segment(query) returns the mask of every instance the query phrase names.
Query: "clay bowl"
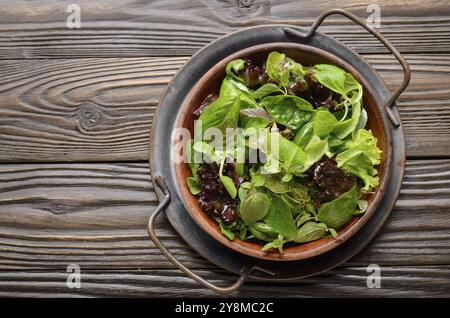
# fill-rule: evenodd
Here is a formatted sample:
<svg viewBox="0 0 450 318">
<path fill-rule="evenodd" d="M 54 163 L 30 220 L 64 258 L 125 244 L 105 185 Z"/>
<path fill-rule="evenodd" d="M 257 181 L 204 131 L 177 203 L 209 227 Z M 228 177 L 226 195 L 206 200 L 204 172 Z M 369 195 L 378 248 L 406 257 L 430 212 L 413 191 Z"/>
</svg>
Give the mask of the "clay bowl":
<svg viewBox="0 0 450 318">
<path fill-rule="evenodd" d="M 321 63 L 333 64 L 349 72 L 362 84 L 364 92 L 364 107 L 368 114 L 368 122 L 366 128 L 371 129 L 378 140 L 378 145 L 383 152 L 381 162 L 378 168 L 378 173 L 380 177 L 380 185 L 374 192 L 365 198 L 370 202 L 367 211 L 361 216 L 353 218 L 346 226 L 339 230 L 337 239 L 326 237 L 319 240 L 303 244 L 286 244 L 282 255 L 277 251 L 262 252 L 261 248 L 265 243 L 242 241 L 236 238 L 232 242 L 222 235 L 218 225 L 208 214 L 201 210 L 197 198 L 190 193 L 187 187 L 186 180 L 191 174 L 189 167 L 186 163 L 173 163 L 176 176 L 176 181 L 180 191 L 185 208 L 202 229 L 215 239 L 232 250 L 255 258 L 274 261 L 290 261 L 306 259 L 325 253 L 341 244 L 362 228 L 375 211 L 382 197 L 387 184 L 390 173 L 392 153 L 389 130 L 389 122 L 381 104 L 377 106 L 373 93 L 373 87 L 359 74 L 357 70 L 341 59 L 330 53 L 314 47 L 300 44 L 279 42 L 270 44 L 259 45 L 247 48 L 231 55 L 222 60 L 209 70 L 196 84 L 186 97 L 176 122 L 176 128 L 188 128 L 193 136 L 194 112 L 207 95 L 213 93 L 218 93 L 221 82 L 225 76 L 225 69 L 228 62 L 234 59 L 248 57 L 256 61 L 265 60 L 270 52 L 275 51 L 283 53 L 304 65 L 311 65 Z M 173 144 L 178 143 L 183 139 L 174 135 L 172 139 Z"/>
</svg>

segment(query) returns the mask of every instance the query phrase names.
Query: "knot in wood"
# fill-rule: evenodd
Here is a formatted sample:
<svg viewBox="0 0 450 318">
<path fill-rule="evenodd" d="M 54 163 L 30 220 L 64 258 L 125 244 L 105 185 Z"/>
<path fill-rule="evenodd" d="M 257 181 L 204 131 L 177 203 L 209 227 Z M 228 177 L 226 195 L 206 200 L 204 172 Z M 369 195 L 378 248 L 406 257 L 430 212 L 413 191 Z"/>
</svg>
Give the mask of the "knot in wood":
<svg viewBox="0 0 450 318">
<path fill-rule="evenodd" d="M 62 214 L 63 212 L 63 205 L 61 203 L 57 202 L 52 202 L 50 208 L 50 212 L 52 212 L 54 214 Z"/>
<path fill-rule="evenodd" d="M 238 9 L 243 13 L 248 15 L 250 14 L 254 14 L 257 12 L 261 11 L 260 9 L 266 8 L 270 10 L 270 0 L 238 0 L 237 3 Z"/>
<path fill-rule="evenodd" d="M 86 130 L 90 129 L 96 126 L 100 123 L 102 117 L 102 113 L 101 112 L 95 104 L 91 103 L 84 103 L 79 106 L 79 107 L 76 113 L 76 116 L 78 120 L 81 127 Z"/>
</svg>

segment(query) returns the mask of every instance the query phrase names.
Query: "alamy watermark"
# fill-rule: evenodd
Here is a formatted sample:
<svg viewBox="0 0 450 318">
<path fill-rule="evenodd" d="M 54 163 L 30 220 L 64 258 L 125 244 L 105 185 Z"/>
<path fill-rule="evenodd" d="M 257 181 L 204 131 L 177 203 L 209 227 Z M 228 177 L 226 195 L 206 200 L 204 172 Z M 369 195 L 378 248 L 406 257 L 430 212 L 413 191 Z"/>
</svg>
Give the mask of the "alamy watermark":
<svg viewBox="0 0 450 318">
<path fill-rule="evenodd" d="M 77 29 L 81 28 L 81 9 L 79 5 L 77 4 L 72 3 L 67 6 L 66 11 L 70 15 L 67 17 L 66 24 L 67 28 L 72 29 L 79 28 Z"/>
<path fill-rule="evenodd" d="M 381 287 L 381 269 L 379 265 L 375 264 L 371 264 L 367 266 L 366 271 L 369 275 L 367 277 L 366 282 L 367 288 L 372 289 L 380 289 Z"/>
<path fill-rule="evenodd" d="M 266 169 L 276 169 L 279 164 L 280 148 L 290 141 L 282 137 L 282 133 L 274 124 L 271 129 L 260 128 L 258 129 L 253 127 L 245 129 L 239 127 L 222 129 L 213 127 L 202 130 L 202 122 L 200 120 L 193 122 L 196 128 L 193 135 L 190 130 L 185 128 L 179 128 L 175 129 L 172 135 L 173 150 L 171 159 L 175 164 L 184 163 L 220 162 L 223 161 L 229 163 L 264 163 Z"/>
<path fill-rule="evenodd" d="M 375 4 L 371 4 L 367 6 L 366 11 L 369 15 L 366 20 L 368 26 L 374 29 L 378 29 L 381 28 L 381 9 L 379 5 Z"/>
<path fill-rule="evenodd" d="M 67 277 L 66 282 L 67 287 L 71 289 L 80 289 L 81 287 L 81 269 L 79 265 L 75 264 L 69 264 L 66 269 L 67 274 L 68 273 Z"/>
</svg>

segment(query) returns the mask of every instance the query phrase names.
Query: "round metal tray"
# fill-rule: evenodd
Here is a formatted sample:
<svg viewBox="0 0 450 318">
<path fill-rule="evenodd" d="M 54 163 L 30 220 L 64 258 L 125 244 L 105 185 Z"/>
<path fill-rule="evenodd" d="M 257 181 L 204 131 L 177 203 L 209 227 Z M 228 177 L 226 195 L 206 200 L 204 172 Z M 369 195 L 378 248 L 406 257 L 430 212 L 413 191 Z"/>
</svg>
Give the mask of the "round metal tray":
<svg viewBox="0 0 450 318">
<path fill-rule="evenodd" d="M 327 253 L 301 261 L 277 262 L 260 260 L 232 251 L 215 240 L 200 228 L 184 208 L 176 182 L 173 168 L 169 161 L 171 150 L 170 138 L 180 109 L 185 97 L 196 82 L 215 64 L 230 54 L 253 45 L 276 42 L 290 42 L 306 44 L 325 50 L 339 57 L 356 68 L 375 89 L 375 97 L 378 105 L 389 105 L 401 92 L 400 90 L 393 96 L 375 70 L 359 55 L 336 40 L 315 31 L 314 26 L 309 31 L 311 35 L 304 37 L 295 37 L 296 31 L 306 35 L 307 30 L 289 25 L 272 25 L 249 28 L 225 36 L 215 41 L 194 55 L 173 78 L 161 100 L 153 124 L 150 146 L 150 159 L 151 171 L 157 195 L 161 203 L 149 222 L 149 235 L 165 255 L 189 276 L 206 286 L 220 293 L 227 293 L 236 290 L 247 279 L 262 281 L 288 282 L 321 273 L 342 264 L 363 249 L 375 236 L 387 219 L 394 206 L 399 193 L 404 172 L 405 156 L 404 134 L 395 104 L 388 108 L 391 121 L 391 134 L 393 154 L 392 171 L 389 184 L 377 210 L 361 230 L 348 240 Z M 163 246 L 157 237 L 153 228 L 153 223 L 156 216 L 163 209 L 173 227 L 189 246 L 212 263 L 235 274 L 242 275 L 238 282 L 227 288 L 217 287 L 205 281 L 178 262 Z M 405 67 L 405 88 L 409 80 L 408 71 Z M 322 22 L 319 17 L 317 27 Z M 328 15 L 324 14 L 322 20 Z"/>
</svg>

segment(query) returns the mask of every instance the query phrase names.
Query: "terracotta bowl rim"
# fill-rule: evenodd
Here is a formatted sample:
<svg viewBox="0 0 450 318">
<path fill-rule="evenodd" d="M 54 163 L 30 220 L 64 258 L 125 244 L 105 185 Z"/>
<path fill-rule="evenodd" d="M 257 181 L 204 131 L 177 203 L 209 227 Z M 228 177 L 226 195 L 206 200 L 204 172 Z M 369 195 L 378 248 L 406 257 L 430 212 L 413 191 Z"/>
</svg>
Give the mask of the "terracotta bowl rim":
<svg viewBox="0 0 450 318">
<path fill-rule="evenodd" d="M 344 228 L 338 231 L 339 235 L 336 239 L 329 236 L 313 242 L 293 245 L 285 248 L 283 254 L 276 252 L 263 252 L 252 243 L 242 241 L 237 238 L 231 241 L 221 234 L 217 224 L 213 225 L 213 219 L 198 207 L 193 211 L 187 202 L 193 197 L 187 188 L 186 182 L 180 177 L 180 166 L 184 164 L 176 164 L 171 159 L 172 170 L 181 200 L 187 212 L 202 229 L 217 241 L 236 252 L 263 260 L 278 261 L 296 261 L 313 257 L 327 252 L 343 243 L 360 230 L 375 212 L 382 198 L 391 174 L 392 148 L 392 140 L 389 130 L 389 123 L 378 98 L 370 91 L 375 89 L 362 76 L 356 69 L 347 62 L 335 55 L 322 49 L 308 45 L 289 42 L 274 42 L 250 46 L 227 56 L 219 61 L 209 69 L 191 89 L 184 99 L 173 128 L 182 127 L 180 123 L 190 101 L 205 81 L 213 74 L 218 71 L 223 70 L 227 63 L 234 59 L 262 52 L 268 52 L 278 49 L 300 50 L 315 54 L 328 60 L 333 60 L 334 64 L 355 75 L 364 88 L 364 94 L 368 94 L 376 106 L 374 110 L 381 118 L 381 125 L 386 141 L 385 153 L 379 167 L 384 166 L 384 172 L 380 179 L 380 185 L 377 187 L 367 210 L 362 216 L 353 218 Z M 296 247 L 307 245 L 312 243 L 319 246 L 306 250 L 295 251 Z M 173 138 L 171 138 L 171 155 L 173 155 Z M 374 72 L 373 68 L 366 62 Z M 205 220 L 209 218 L 211 222 Z"/>
</svg>

